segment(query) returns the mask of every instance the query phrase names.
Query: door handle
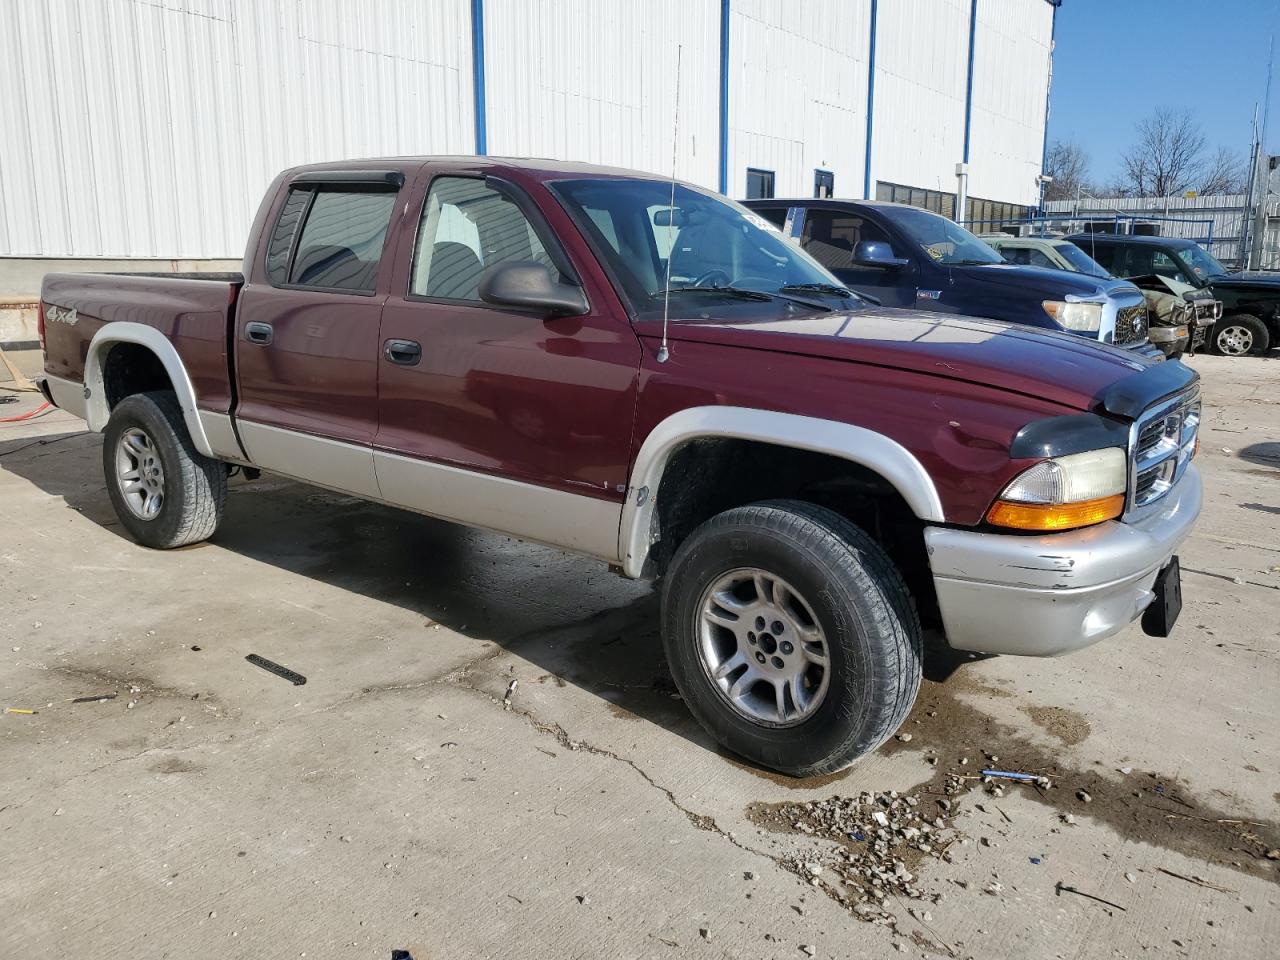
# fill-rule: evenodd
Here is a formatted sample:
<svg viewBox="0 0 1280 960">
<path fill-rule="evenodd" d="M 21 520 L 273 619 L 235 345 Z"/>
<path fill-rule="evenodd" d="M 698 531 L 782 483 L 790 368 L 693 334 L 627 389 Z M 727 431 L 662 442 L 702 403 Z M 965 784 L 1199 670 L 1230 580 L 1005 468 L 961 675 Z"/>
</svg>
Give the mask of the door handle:
<svg viewBox="0 0 1280 960">
<path fill-rule="evenodd" d="M 384 344 L 384 355 L 388 361 L 402 365 L 415 365 L 420 362 L 422 351 L 421 346 L 417 341 L 394 339 L 389 339 Z"/>
<path fill-rule="evenodd" d="M 273 338 L 273 329 L 271 325 L 263 322 L 250 322 L 246 324 L 244 329 L 246 338 L 249 342 L 261 345 L 266 345 L 271 343 Z"/>
</svg>

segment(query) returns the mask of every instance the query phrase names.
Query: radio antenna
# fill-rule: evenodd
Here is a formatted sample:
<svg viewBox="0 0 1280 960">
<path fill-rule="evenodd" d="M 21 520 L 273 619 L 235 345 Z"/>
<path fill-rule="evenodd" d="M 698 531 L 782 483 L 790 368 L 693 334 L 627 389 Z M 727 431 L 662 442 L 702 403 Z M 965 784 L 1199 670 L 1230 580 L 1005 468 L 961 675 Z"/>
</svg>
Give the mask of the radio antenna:
<svg viewBox="0 0 1280 960">
<path fill-rule="evenodd" d="M 674 203 L 676 184 L 676 172 L 678 152 L 678 121 L 679 115 L 682 44 L 677 47 L 677 61 L 673 123 L 673 135 L 672 168 L 667 228 L 668 250 L 665 269 L 662 334 L 661 344 L 656 356 L 657 363 L 665 363 L 669 357 L 668 334 L 670 283 L 671 273 L 671 263 L 674 253 L 674 233 L 675 210 Z"/>
</svg>

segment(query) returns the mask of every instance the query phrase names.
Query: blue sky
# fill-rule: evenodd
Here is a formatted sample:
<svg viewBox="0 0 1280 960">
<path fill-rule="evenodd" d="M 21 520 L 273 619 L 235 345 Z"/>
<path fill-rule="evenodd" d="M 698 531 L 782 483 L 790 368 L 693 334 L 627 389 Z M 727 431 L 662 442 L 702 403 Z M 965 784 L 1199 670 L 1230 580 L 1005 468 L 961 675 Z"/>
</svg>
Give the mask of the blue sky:
<svg viewBox="0 0 1280 960">
<path fill-rule="evenodd" d="M 1255 101 L 1261 106 L 1265 91 L 1269 37 L 1276 34 L 1277 65 L 1273 81 L 1269 146 L 1272 153 L 1280 153 L 1280 0 L 1066 0 L 1058 11 L 1049 139 L 1075 140 L 1091 158 L 1090 177 L 1096 182 L 1107 183 L 1119 173 L 1121 153 L 1132 143 L 1134 122 L 1161 105 L 1189 110 L 1201 124 L 1211 151 L 1224 144 L 1243 154 L 1248 148 Z"/>
</svg>

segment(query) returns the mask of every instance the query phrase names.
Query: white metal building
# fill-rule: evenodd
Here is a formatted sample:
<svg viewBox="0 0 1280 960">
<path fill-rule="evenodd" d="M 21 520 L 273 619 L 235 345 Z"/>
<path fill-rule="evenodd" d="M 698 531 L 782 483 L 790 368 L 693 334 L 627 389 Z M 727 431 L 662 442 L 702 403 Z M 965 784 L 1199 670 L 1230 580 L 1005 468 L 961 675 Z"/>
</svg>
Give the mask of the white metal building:
<svg viewBox="0 0 1280 960">
<path fill-rule="evenodd" d="M 0 298 L 34 294 L 14 278 L 33 275 L 3 258 L 145 258 L 207 260 L 239 258 L 259 196 L 277 170 L 300 162 L 391 154 L 476 153 L 570 158 L 670 173 L 677 73 L 679 77 L 678 176 L 738 196 L 772 190 L 775 195 L 813 195 L 817 184 L 841 196 L 891 196 L 943 207 L 957 185 L 956 164 L 968 160 L 970 196 L 1013 205 L 1035 205 L 1042 159 L 1054 16 L 1059 0 L 0 0 Z"/>
</svg>

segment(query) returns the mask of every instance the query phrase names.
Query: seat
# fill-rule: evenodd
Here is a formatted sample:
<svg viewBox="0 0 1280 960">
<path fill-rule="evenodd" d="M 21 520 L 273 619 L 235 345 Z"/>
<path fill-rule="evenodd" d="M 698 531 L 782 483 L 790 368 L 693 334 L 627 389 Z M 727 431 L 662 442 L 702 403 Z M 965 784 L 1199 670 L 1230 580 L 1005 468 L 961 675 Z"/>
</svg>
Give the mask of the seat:
<svg viewBox="0 0 1280 960">
<path fill-rule="evenodd" d="M 478 283 L 484 268 L 476 253 L 467 244 L 445 241 L 433 245 L 426 296 L 447 299 L 478 300 Z"/>
</svg>

